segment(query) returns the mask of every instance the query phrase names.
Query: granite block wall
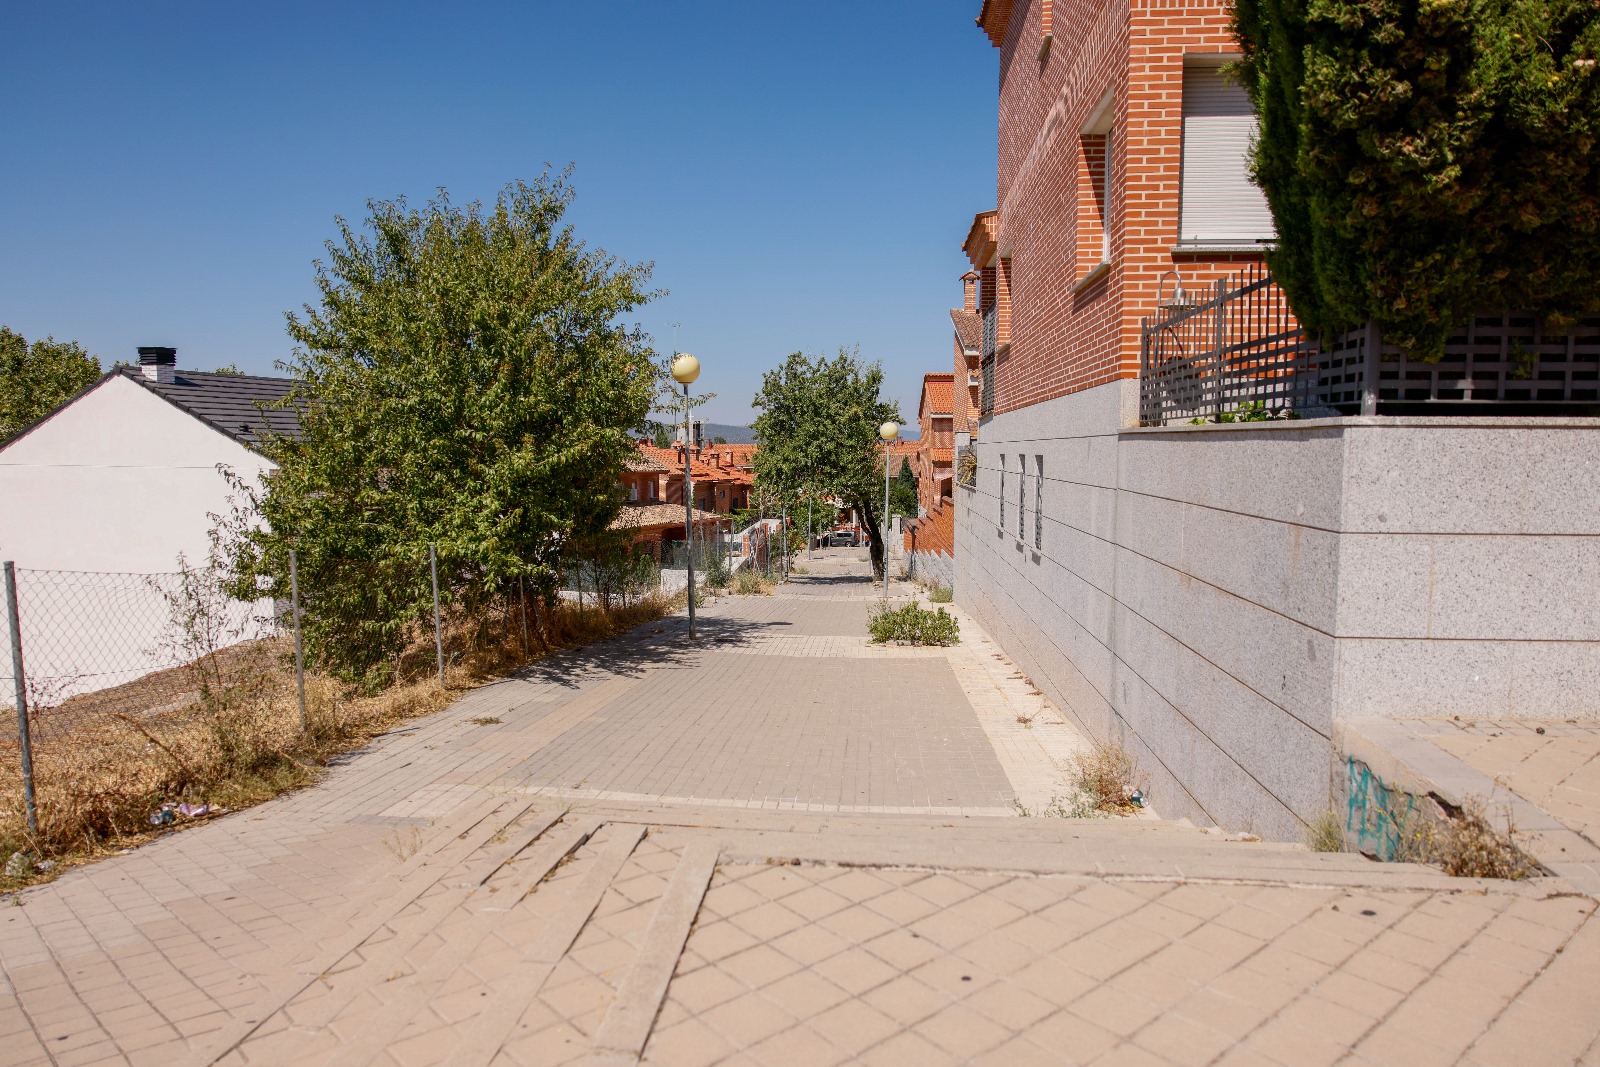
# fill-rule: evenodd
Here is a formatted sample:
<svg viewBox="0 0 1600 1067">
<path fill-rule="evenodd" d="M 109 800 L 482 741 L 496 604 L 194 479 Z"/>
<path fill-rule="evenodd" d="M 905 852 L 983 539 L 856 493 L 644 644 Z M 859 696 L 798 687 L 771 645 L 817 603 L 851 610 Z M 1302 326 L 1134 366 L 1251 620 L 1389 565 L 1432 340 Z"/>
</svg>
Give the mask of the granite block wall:
<svg viewBox="0 0 1600 1067">
<path fill-rule="evenodd" d="M 1331 801 L 1336 718 L 1439 715 L 1600 717 L 1600 420 L 1350 418 L 1267 424 L 1129 429 L 1137 382 L 1113 383 L 991 418 L 982 425 L 977 485 L 956 488 L 955 593 L 1039 685 L 1096 736 L 1120 738 L 1147 773 L 1159 813 L 1290 840 Z M 1043 486 L 1032 484 L 1042 457 Z"/>
</svg>

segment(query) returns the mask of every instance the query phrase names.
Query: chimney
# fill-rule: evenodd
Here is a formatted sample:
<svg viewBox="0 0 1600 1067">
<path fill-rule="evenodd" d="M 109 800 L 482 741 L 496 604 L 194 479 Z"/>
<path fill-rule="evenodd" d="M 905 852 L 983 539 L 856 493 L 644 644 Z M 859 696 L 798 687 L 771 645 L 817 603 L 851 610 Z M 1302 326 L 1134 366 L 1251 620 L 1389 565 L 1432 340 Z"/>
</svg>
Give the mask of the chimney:
<svg viewBox="0 0 1600 1067">
<path fill-rule="evenodd" d="M 175 375 L 176 349 L 170 347 L 140 346 L 138 349 L 140 366 L 144 376 L 148 381 L 164 384 L 172 383 Z"/>
<path fill-rule="evenodd" d="M 977 310 L 979 276 L 976 271 L 970 270 L 961 276 L 964 286 L 964 310 L 971 312 Z"/>
</svg>

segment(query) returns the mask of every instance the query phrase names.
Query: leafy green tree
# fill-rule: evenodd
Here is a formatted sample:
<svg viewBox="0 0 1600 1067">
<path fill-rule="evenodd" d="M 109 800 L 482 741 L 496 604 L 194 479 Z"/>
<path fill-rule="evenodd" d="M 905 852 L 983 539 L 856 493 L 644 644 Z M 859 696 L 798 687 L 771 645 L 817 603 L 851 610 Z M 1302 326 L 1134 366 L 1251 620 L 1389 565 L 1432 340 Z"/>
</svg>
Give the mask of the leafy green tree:
<svg viewBox="0 0 1600 1067">
<path fill-rule="evenodd" d="M 396 669 L 405 641 L 432 615 L 427 548 L 437 543 L 442 594 L 472 610 L 520 579 L 548 596 L 555 587 L 564 550 L 599 544 L 620 508 L 619 475 L 649 412 L 660 375 L 644 336 L 618 320 L 651 299 L 648 265 L 628 265 L 584 245 L 562 221 L 574 193 L 564 174 L 506 186 L 492 207 L 454 205 L 443 191 L 419 211 L 401 201 L 371 201 L 364 233 L 338 219 L 339 239 L 327 243 L 328 262 L 316 264 L 320 305 L 286 317 L 297 354 L 287 366 L 299 383 L 288 403 L 301 403 L 301 439 L 269 439 L 265 451 L 279 466 L 254 504 L 263 522 L 244 538 L 242 575 L 264 571 L 284 581 L 289 549 L 298 550 L 307 637 L 324 664 L 375 685 Z"/>
<path fill-rule="evenodd" d="M 899 515 L 909 518 L 916 518 L 918 514 L 918 484 L 908 458 L 902 458 L 902 463 L 899 471 L 891 484 L 890 503 L 890 515 Z"/>
<path fill-rule="evenodd" d="M 1236 0 L 1235 29 L 1244 53 L 1237 70 L 1261 118 L 1254 170 L 1274 215 L 1279 239 L 1268 260 L 1301 320 L 1315 330 L 1342 330 L 1375 318 L 1389 337 L 1419 356 L 1436 355 L 1449 330 L 1475 311 L 1531 310 L 1558 327 L 1600 307 L 1600 30 L 1600 7 L 1587 0 Z"/>
<path fill-rule="evenodd" d="M 727 439 L 723 436 L 713 436 L 713 444 L 722 445 L 727 443 Z"/>
<path fill-rule="evenodd" d="M 23 336 L 0 325 L 0 442 L 8 439 L 32 423 L 48 414 L 96 381 L 102 373 L 98 359 L 73 342 L 56 342 L 52 336 L 29 344 Z"/>
<path fill-rule="evenodd" d="M 884 541 L 878 520 L 884 486 L 878 426 L 885 421 L 900 422 L 897 406 L 879 400 L 883 377 L 879 363 L 863 364 L 858 352 L 842 349 L 836 357 L 809 358 L 797 352 L 790 355 L 781 367 L 767 372 L 752 405 L 761 412 L 752 425 L 760 446 L 755 457 L 756 486 L 786 502 L 793 516 L 807 493 L 834 497 L 860 513 L 870 539 L 870 553 L 875 573 L 881 576 L 884 563 Z"/>
</svg>

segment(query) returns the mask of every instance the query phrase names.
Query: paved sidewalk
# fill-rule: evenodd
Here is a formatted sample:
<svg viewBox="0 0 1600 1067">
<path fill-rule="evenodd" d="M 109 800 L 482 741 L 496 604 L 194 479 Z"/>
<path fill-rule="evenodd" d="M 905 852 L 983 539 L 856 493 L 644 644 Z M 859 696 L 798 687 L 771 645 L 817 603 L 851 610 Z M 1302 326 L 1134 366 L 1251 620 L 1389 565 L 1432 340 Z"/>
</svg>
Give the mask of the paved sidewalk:
<svg viewBox="0 0 1600 1067">
<path fill-rule="evenodd" d="M 180 833 L 21 894 L 0 912 L 0 1063 L 525 1065 L 873 1063 L 1600 1064 L 1600 937 L 1592 902 L 1559 878 L 1507 884 L 1450 880 L 1430 870 L 1239 839 L 1165 821 L 1016 818 L 1063 786 L 1059 761 L 1082 743 L 968 619 L 953 650 L 871 649 L 861 639 L 873 594 L 851 549 L 804 563 L 812 571 L 774 597 L 726 598 L 705 610 L 702 646 L 688 648 L 681 620 L 669 620 L 484 688 L 342 761 L 321 785 Z"/>
</svg>

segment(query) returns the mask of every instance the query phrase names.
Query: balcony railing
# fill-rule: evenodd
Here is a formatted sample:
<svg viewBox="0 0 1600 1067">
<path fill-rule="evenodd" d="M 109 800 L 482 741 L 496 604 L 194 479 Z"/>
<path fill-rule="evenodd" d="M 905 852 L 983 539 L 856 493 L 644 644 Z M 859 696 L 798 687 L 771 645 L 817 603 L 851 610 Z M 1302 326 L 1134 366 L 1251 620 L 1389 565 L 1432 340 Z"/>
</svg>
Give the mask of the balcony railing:
<svg viewBox="0 0 1600 1067">
<path fill-rule="evenodd" d="M 1403 413 L 1559 412 L 1569 414 L 1600 414 L 1600 316 L 1583 319 L 1562 335 L 1547 335 L 1535 315 L 1478 314 L 1446 340 L 1443 356 L 1435 362 L 1412 358 L 1393 345 L 1386 345 L 1373 324 L 1317 341 L 1302 329 L 1272 276 L 1257 266 L 1178 302 L 1171 301 L 1143 320 L 1141 334 L 1141 425 L 1162 425 L 1180 421 L 1228 418 L 1252 407 L 1266 413 L 1308 415 Z"/>
</svg>

